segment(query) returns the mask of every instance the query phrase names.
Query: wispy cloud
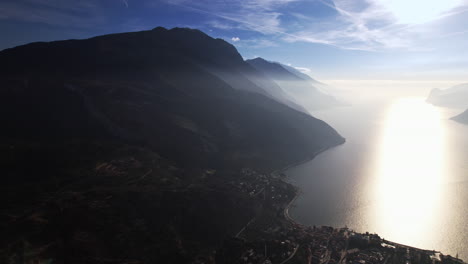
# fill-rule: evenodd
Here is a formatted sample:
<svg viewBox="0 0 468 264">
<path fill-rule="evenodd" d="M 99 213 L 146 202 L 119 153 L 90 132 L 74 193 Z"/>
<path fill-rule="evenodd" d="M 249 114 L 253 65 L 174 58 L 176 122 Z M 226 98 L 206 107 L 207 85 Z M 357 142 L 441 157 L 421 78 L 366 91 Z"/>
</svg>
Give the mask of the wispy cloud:
<svg viewBox="0 0 468 264">
<path fill-rule="evenodd" d="M 295 2 L 299 0 L 239 0 L 235 1 L 213 0 L 202 0 L 198 1 L 184 0 L 168 0 L 168 4 L 176 5 L 196 11 L 212 15 L 220 19 L 235 22 L 240 29 L 256 31 L 265 34 L 274 34 L 281 33 L 285 30 L 281 26 L 281 22 L 280 18 L 283 14 L 278 9 L 292 2 Z M 221 27 L 226 25 L 218 21 L 216 22 L 210 22 L 216 26 Z"/>
<path fill-rule="evenodd" d="M 233 37 L 230 39 L 234 42 L 236 42 L 240 41 L 240 38 L 239 37 Z"/>
<path fill-rule="evenodd" d="M 210 27 L 218 29 L 225 30 L 239 29 L 239 27 L 237 24 L 229 23 L 228 23 L 225 21 L 213 20 L 211 20 L 205 23 Z"/>
<path fill-rule="evenodd" d="M 47 24 L 57 26 L 78 28 L 95 27 L 103 23 L 104 19 L 100 14 L 99 7 L 95 1 L 89 0 L 78 1 L 66 0 L 5 0 L 0 3 L 0 18 L 21 21 Z"/>
<path fill-rule="evenodd" d="M 286 36 L 284 40 L 291 42 L 301 41 L 305 42 L 325 44 L 336 46 L 344 49 L 359 50 L 373 50 L 411 47 L 411 43 L 408 34 L 407 25 L 399 24 L 395 22 L 392 14 L 377 3 L 367 2 L 364 7 L 356 8 L 351 0 L 335 0 L 333 4 L 320 0 L 322 4 L 337 11 L 337 15 L 332 22 L 331 26 L 296 32 L 290 36 Z"/>
<path fill-rule="evenodd" d="M 236 47 L 255 49 L 260 49 L 274 47 L 278 47 L 278 43 L 274 41 L 264 38 L 253 38 L 249 39 L 244 39 L 240 42 L 236 42 Z"/>
<path fill-rule="evenodd" d="M 144 5 L 152 3 L 151 7 L 161 9 L 165 8 L 190 11 L 202 14 L 203 20 L 196 20 L 196 25 L 213 30 L 218 34 L 231 37 L 225 39 L 247 47 L 256 48 L 277 46 L 283 43 L 305 42 L 337 47 L 342 49 L 355 50 L 378 51 L 394 49 L 417 50 L 428 49 L 427 45 L 417 45 L 428 41 L 428 33 L 431 29 L 426 23 L 448 19 L 468 11 L 468 0 L 444 0 L 443 5 L 440 0 L 362 0 L 146 0 Z M 115 18 L 108 19 L 106 12 L 111 16 L 117 14 L 113 8 L 138 7 L 138 3 L 127 0 L 109 1 L 103 0 L 2 0 L 0 4 L 0 20 L 24 21 L 70 29 L 92 29 L 109 27 L 109 21 L 114 22 Z M 142 16 L 130 16 L 122 20 L 121 24 L 111 27 L 132 30 L 139 30 L 152 27 L 161 20 L 163 25 L 175 25 L 171 18 L 158 18 Z M 435 38 L 459 36 L 466 33 L 464 27 L 440 32 Z M 426 12 L 424 16 L 414 19 L 406 13 L 405 5 L 410 5 L 415 16 L 422 12 Z M 181 17 L 180 23 L 194 26 L 193 22 Z M 242 40 L 238 41 L 232 40 L 233 35 Z M 437 12 L 433 10 L 439 8 Z"/>
<path fill-rule="evenodd" d="M 420 16 L 417 12 L 422 12 L 422 8 L 402 6 L 402 10 L 396 10 L 397 7 L 390 8 L 385 3 L 391 2 L 394 3 L 400 1 L 372 0 L 365 1 L 361 8 L 356 8 L 356 4 L 360 1 L 348 0 L 335 0 L 333 5 L 323 0 L 318 0 L 323 4 L 336 10 L 339 15 L 334 25 L 334 29 L 321 29 L 313 31 L 308 31 L 296 32 L 297 39 L 287 37 L 286 41 L 301 41 L 330 44 L 346 49 L 368 50 L 397 49 L 415 49 L 415 44 L 421 37 L 421 29 L 427 23 L 464 12 L 465 8 L 459 5 L 458 8 L 447 9 L 441 9 L 439 13 L 435 13 L 432 11 L 418 19 L 411 20 L 407 18 L 407 14 L 395 14 L 399 11 L 403 13 L 410 10 L 415 17 Z M 430 2 L 425 2 L 417 1 L 420 5 L 425 4 L 430 6 Z"/>
<path fill-rule="evenodd" d="M 311 73 L 311 69 L 310 69 L 306 67 L 293 67 L 303 73 Z"/>
<path fill-rule="evenodd" d="M 215 19 L 207 23 L 212 27 L 225 30 L 236 30 L 240 29 L 258 32 L 264 35 L 274 35 L 276 39 L 280 38 L 287 42 L 307 42 L 334 46 L 344 49 L 374 51 L 393 49 L 415 49 L 415 42 L 421 38 L 421 32 L 418 28 L 422 24 L 465 12 L 462 6 L 462 0 L 448 0 L 451 4 L 435 13 L 429 8 L 433 6 L 422 0 L 413 0 L 420 5 L 425 4 L 426 15 L 416 21 L 421 23 L 409 23 L 409 17 L 404 13 L 405 9 L 398 10 L 400 4 L 404 4 L 403 0 L 314 0 L 310 1 L 300 0 L 233 0 L 229 1 L 223 0 L 202 0 L 198 1 L 184 0 L 168 0 L 171 4 L 185 7 L 194 11 L 212 15 Z M 318 2 L 330 9 L 335 11 L 335 15 L 319 20 L 313 14 L 303 13 L 300 9 L 293 12 L 284 12 L 291 3 L 299 4 L 307 2 Z M 296 24 L 295 27 L 288 24 L 293 17 Z M 422 7 L 418 9 L 413 8 L 412 12 L 417 13 Z M 440 3 L 436 7 L 441 8 Z"/>
<path fill-rule="evenodd" d="M 458 31 L 452 32 L 438 36 L 440 38 L 445 38 L 459 35 L 463 35 L 468 34 L 468 30 L 464 30 L 462 31 Z"/>
</svg>

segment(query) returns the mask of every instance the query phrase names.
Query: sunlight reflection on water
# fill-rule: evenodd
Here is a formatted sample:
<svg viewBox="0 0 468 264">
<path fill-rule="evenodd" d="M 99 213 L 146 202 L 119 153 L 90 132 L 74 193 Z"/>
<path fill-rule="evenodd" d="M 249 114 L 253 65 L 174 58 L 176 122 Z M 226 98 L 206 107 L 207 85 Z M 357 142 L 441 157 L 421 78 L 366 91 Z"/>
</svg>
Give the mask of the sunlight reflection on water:
<svg viewBox="0 0 468 264">
<path fill-rule="evenodd" d="M 317 111 L 312 114 L 330 124 L 346 137 L 346 143 L 323 153 L 312 160 L 288 170 L 289 181 L 301 188 L 302 192 L 289 212 L 295 220 L 308 225 L 329 225 L 337 227 L 347 226 L 359 232 L 377 233 L 383 238 L 396 242 L 430 250 L 435 249 L 454 256 L 458 253 L 461 258 L 468 259 L 468 172 L 468 126 L 455 122 L 449 119 L 464 110 L 435 107 L 425 102 L 423 98 L 400 98 L 390 101 L 364 103 L 346 107 Z"/>
<path fill-rule="evenodd" d="M 404 98 L 394 102 L 388 109 L 380 145 L 381 149 L 378 157 L 376 173 L 377 185 L 375 189 L 374 225 L 386 235 L 403 243 L 415 244 L 428 239 L 427 235 L 434 231 L 440 214 L 441 185 L 445 163 L 443 127 L 441 121 L 439 110 L 435 107 L 426 103 L 420 98 Z"/>
</svg>

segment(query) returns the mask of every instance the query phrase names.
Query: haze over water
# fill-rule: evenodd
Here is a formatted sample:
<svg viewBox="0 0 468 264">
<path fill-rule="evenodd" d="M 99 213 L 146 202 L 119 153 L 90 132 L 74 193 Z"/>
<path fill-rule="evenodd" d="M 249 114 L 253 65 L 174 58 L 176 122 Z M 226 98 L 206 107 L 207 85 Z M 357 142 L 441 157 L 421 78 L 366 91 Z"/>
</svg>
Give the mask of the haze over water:
<svg viewBox="0 0 468 264">
<path fill-rule="evenodd" d="M 376 233 L 386 239 L 396 242 L 426 249 L 434 249 L 454 256 L 458 253 L 460 258 L 468 259 L 468 207 L 468 127 L 448 119 L 461 111 L 460 110 L 435 107 L 425 102 L 425 97 L 403 96 L 383 101 L 370 101 L 352 106 L 314 112 L 313 115 L 329 123 L 341 133 L 347 140 L 345 144 L 324 152 L 311 161 L 290 169 L 287 174 L 293 184 L 300 186 L 302 192 L 290 212 L 292 217 L 301 223 L 312 225 L 329 225 L 337 227 L 346 226 L 356 231 Z"/>
</svg>

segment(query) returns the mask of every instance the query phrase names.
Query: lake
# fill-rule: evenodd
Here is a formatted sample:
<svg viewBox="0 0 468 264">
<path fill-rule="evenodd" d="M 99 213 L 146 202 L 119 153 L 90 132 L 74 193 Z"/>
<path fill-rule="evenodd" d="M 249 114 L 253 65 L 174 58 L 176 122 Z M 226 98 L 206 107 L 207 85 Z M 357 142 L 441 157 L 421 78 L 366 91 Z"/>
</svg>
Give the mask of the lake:
<svg viewBox="0 0 468 264">
<path fill-rule="evenodd" d="M 337 227 L 346 226 L 356 231 L 376 233 L 388 240 L 403 244 L 426 249 L 434 249 L 468 261 L 468 126 L 449 120 L 453 115 L 460 113 L 462 109 L 449 109 L 436 107 L 426 103 L 423 98 L 407 97 L 352 106 L 312 112 L 314 116 L 327 122 L 347 139 L 347 143 L 324 152 L 311 161 L 292 168 L 287 171 L 288 178 L 291 183 L 300 187 L 301 193 L 290 210 L 290 214 L 297 222 L 308 225 L 327 225 Z"/>
</svg>

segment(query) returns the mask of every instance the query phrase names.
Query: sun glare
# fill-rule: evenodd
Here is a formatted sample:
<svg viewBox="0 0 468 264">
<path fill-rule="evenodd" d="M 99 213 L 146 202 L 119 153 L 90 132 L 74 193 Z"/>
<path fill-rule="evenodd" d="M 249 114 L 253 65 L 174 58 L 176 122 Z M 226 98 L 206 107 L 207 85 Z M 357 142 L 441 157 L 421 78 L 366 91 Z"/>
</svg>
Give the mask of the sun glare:
<svg viewBox="0 0 468 264">
<path fill-rule="evenodd" d="M 379 2 L 395 16 L 399 23 L 408 24 L 418 24 L 428 22 L 433 20 L 437 18 L 442 14 L 460 5 L 462 1 L 458 0 L 409 0 L 379 0 Z"/>
<path fill-rule="evenodd" d="M 386 235 L 398 241 L 405 243 L 415 243 L 425 238 L 425 234 L 431 234 L 432 221 L 436 221 L 440 194 L 440 184 L 444 162 L 443 131 L 438 110 L 431 105 L 425 103 L 423 99 L 407 98 L 398 100 L 391 106 L 388 112 L 383 136 L 378 173 L 378 186 L 376 196 L 377 208 L 376 221 L 382 227 L 378 230 L 384 230 Z"/>
</svg>

